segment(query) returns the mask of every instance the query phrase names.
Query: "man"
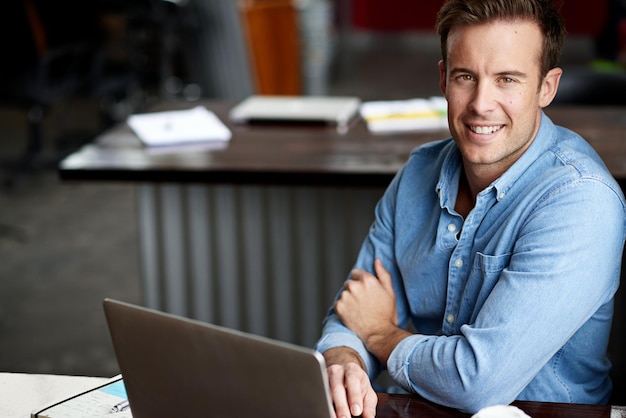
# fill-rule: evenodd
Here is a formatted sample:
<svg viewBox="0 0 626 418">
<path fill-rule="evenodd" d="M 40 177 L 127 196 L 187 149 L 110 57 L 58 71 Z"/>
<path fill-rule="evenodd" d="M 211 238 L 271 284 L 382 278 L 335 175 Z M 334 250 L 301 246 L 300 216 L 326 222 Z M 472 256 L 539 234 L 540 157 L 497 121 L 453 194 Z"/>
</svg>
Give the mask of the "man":
<svg viewBox="0 0 626 418">
<path fill-rule="evenodd" d="M 562 71 L 557 66 L 565 31 L 561 17 L 548 0 L 449 0 L 440 10 L 436 27 L 441 38 L 440 86 L 447 100 L 451 138 L 414 149 L 377 206 L 374 223 L 362 247 L 355 266 L 324 323 L 323 334 L 316 347 L 325 357 L 337 417 L 374 417 L 377 398 L 370 382 L 385 367 L 399 387 L 441 404 L 470 412 L 495 404 L 507 404 L 516 399 L 584 403 L 606 403 L 611 393 L 610 364 L 606 353 L 625 235 L 625 203 L 621 190 L 593 149 L 577 134 L 553 124 L 542 110 L 554 99 Z"/>
</svg>

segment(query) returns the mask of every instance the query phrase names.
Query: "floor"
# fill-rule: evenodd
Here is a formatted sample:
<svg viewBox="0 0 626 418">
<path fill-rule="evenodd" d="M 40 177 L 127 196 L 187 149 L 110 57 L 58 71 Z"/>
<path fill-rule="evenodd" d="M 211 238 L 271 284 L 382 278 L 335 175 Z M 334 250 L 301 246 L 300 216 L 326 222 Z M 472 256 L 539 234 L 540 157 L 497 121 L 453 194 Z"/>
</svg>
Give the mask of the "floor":
<svg viewBox="0 0 626 418">
<path fill-rule="evenodd" d="M 18 179 L 14 187 L 0 189 L 0 371 L 110 376 L 118 372 L 100 303 L 105 296 L 140 302 L 137 230 L 135 215 L 135 187 L 131 184 L 103 183 L 101 184 L 60 182 L 52 165 Z M 343 55 L 343 64 L 330 80 L 329 95 L 354 94 L 366 100 L 398 99 L 439 95 L 436 61 L 439 53 L 436 40 L 432 37 L 414 36 L 394 38 L 364 36 L 355 40 L 351 50 Z M 94 134 L 98 130 L 93 104 L 78 101 L 62 104 L 46 118 L 46 136 L 51 138 L 58 134 Z M 0 108 L 0 164 L 6 169 L 19 154 L 26 138 L 24 115 L 16 110 Z M 573 62 L 585 60 L 589 45 L 584 41 L 570 49 Z M 45 152 L 51 156 L 57 151 L 52 147 Z"/>
<path fill-rule="evenodd" d="M 106 376 L 115 375 L 117 369 L 100 306 L 102 299 L 108 295 L 139 302 L 139 280 L 133 185 L 126 184 L 68 184 L 59 181 L 52 164 L 19 178 L 11 189 L 0 189 L 0 370 L 14 372 L 49 373 Z M 0 155 L 5 168 L 10 167 L 21 151 L 20 146 L 25 142 L 24 115 L 12 110 L 0 109 Z M 84 122 L 91 112 L 86 103 L 66 103 L 62 109 L 56 109 L 46 120 L 46 133 L 75 131 L 78 127 L 75 121 Z M 45 156 L 52 160 L 58 150 L 48 149 Z M 79 130 L 86 134 L 86 125 Z"/>
</svg>

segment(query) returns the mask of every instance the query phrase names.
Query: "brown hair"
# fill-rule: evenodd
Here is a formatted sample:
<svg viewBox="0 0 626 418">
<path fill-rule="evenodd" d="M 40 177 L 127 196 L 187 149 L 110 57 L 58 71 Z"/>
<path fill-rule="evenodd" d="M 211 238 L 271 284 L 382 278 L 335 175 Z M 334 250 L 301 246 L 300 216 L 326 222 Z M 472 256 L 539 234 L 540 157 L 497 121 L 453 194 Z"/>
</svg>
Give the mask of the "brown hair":
<svg viewBox="0 0 626 418">
<path fill-rule="evenodd" d="M 437 15 L 436 30 L 440 37 L 442 58 L 445 66 L 447 57 L 447 41 L 449 33 L 454 26 L 469 25 L 479 25 L 499 20 L 504 21 L 525 20 L 537 23 L 543 35 L 543 44 L 541 62 L 541 75 L 545 76 L 551 69 L 557 67 L 566 33 L 564 22 L 559 12 L 559 7 L 553 0 L 448 0 L 442 7 Z"/>
</svg>

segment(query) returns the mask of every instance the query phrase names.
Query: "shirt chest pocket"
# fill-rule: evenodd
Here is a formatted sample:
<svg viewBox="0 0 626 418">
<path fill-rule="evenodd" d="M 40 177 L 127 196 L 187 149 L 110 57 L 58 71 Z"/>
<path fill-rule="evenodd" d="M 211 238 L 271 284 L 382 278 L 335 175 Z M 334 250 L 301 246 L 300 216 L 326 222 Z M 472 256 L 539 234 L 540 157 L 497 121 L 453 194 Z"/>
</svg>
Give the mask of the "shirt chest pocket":
<svg viewBox="0 0 626 418">
<path fill-rule="evenodd" d="M 472 323 L 501 276 L 505 268 L 509 265 L 511 257 L 510 253 L 499 255 L 487 255 L 479 252 L 477 253 L 462 293 L 459 313 L 463 323 Z"/>
</svg>

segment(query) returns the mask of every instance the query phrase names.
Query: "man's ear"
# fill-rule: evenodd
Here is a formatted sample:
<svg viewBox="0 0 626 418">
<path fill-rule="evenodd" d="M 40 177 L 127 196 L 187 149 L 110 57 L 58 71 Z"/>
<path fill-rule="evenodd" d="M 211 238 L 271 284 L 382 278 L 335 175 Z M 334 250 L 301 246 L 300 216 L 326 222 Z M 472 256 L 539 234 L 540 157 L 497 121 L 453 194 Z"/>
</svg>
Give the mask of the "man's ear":
<svg viewBox="0 0 626 418">
<path fill-rule="evenodd" d="M 440 81 L 439 86 L 440 84 L 440 89 L 445 97 L 446 93 L 447 83 L 447 81 L 445 65 L 442 59 L 438 63 L 439 70 L 440 76 Z"/>
<path fill-rule="evenodd" d="M 547 107 L 552 101 L 556 95 L 558 88 L 561 76 L 563 72 L 561 68 L 554 68 L 550 70 L 544 78 L 541 85 L 540 92 L 539 103 L 541 108 Z"/>
</svg>

